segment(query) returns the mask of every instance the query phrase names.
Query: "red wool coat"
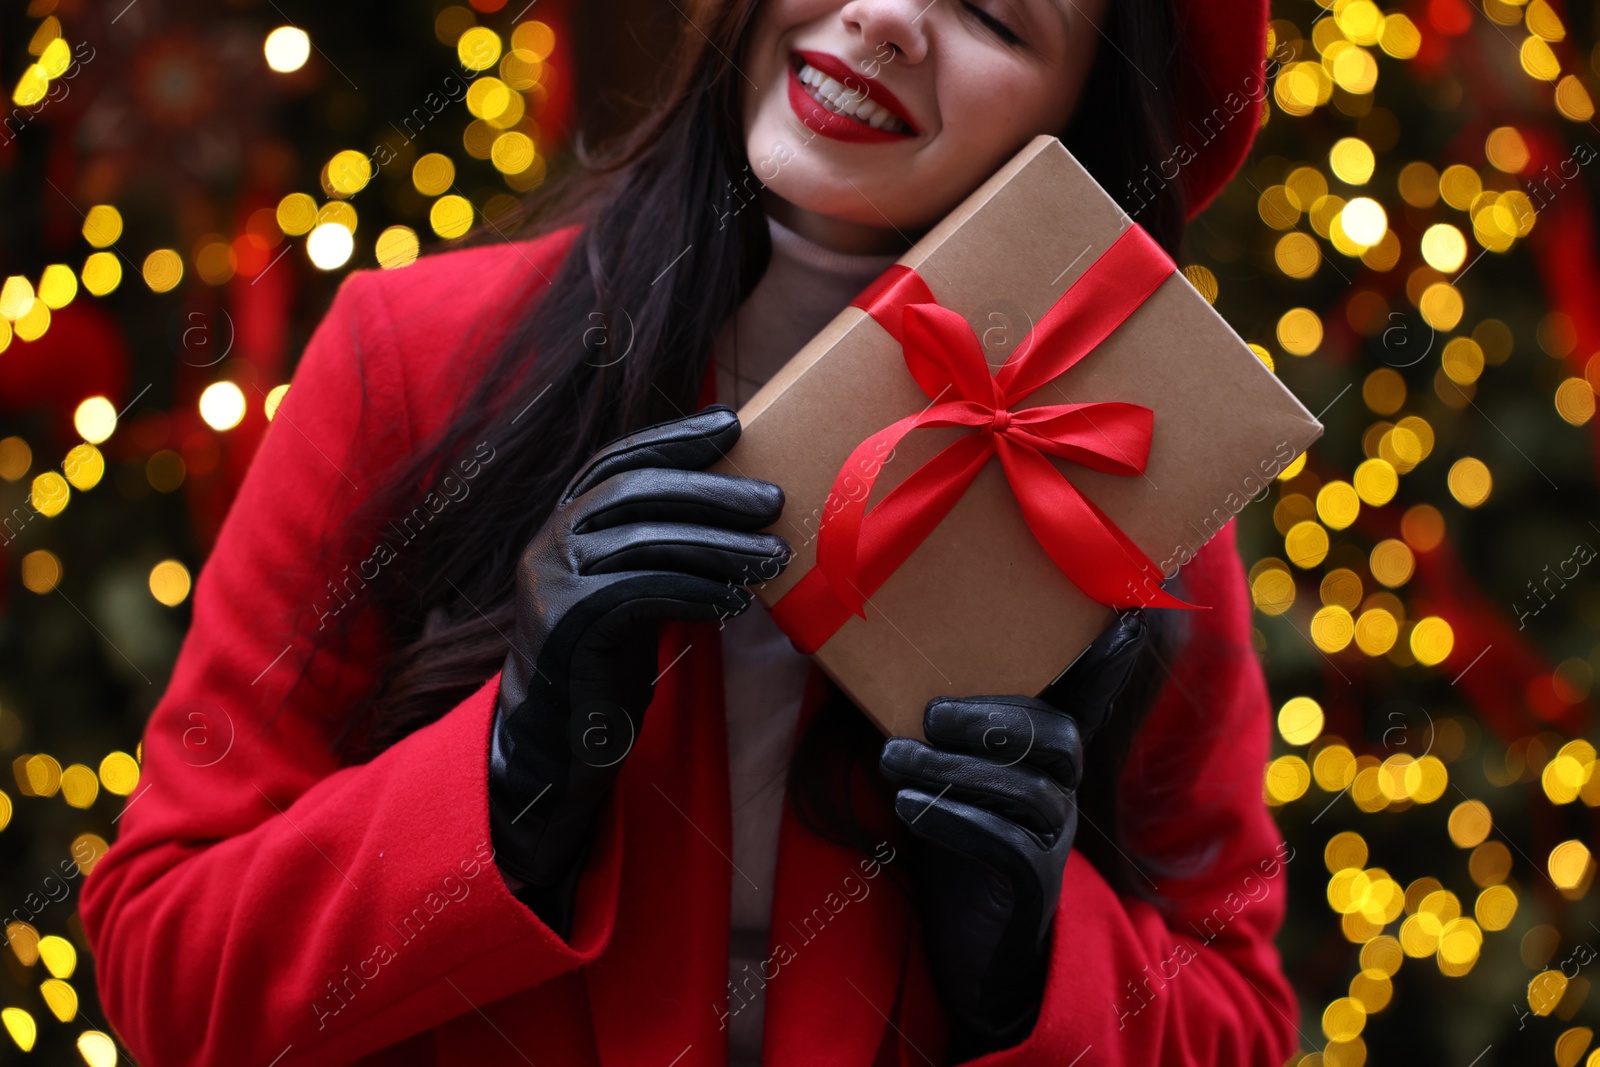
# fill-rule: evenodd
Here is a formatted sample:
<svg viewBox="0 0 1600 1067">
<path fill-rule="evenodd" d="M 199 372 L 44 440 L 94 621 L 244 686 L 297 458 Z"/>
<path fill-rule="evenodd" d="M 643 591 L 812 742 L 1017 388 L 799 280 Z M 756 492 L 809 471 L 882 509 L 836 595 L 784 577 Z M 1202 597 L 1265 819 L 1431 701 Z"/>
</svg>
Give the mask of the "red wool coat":
<svg viewBox="0 0 1600 1067">
<path fill-rule="evenodd" d="M 81 914 L 109 1022 L 143 1067 L 195 1064 L 503 1064 L 710 1067 L 726 1064 L 728 995 L 730 806 L 719 631 L 713 623 L 663 626 L 658 692 L 597 827 L 568 944 L 511 895 L 491 860 L 487 791 L 489 732 L 498 674 L 466 701 L 363 765 L 337 767 L 326 740 L 376 678 L 383 650 L 370 640 L 342 659 L 312 648 L 320 626 L 340 611 L 363 612 L 361 580 L 390 557 L 318 561 L 319 549 L 376 481 L 378 467 L 429 435 L 476 367 L 460 340 L 496 319 L 531 270 L 552 276 L 572 232 L 551 237 L 441 253 L 396 271 L 357 271 L 346 279 L 308 346 L 194 589 L 193 624 L 143 741 L 143 777 L 120 817 L 119 838 L 83 884 Z M 1088 860 L 1074 852 L 1065 870 L 1041 1018 L 1025 1043 L 976 1061 L 987 1066 L 1206 1064 L 1280 1066 L 1296 1046 L 1297 1006 L 1271 941 L 1284 916 L 1287 850 L 1260 796 L 1271 719 L 1263 677 L 1251 645 L 1248 595 L 1231 523 L 1185 569 L 1193 599 L 1209 605 L 1135 746 L 1122 789 L 1136 846 L 1167 861 L 1210 857 L 1199 872 L 1152 879 L 1172 908 L 1119 898 Z M 882 867 L 909 860 L 886 845 L 870 858 L 815 839 L 785 810 L 781 828 L 769 964 L 747 982 L 766 981 L 765 1063 L 927 1066 L 939 1063 L 947 1034 L 925 965 L 915 913 Z M 491 441 L 419 506 L 460 508 L 495 451 Z M 824 691 L 814 666 L 801 727 Z M 308 682 L 277 708 L 298 675 Z"/>
</svg>

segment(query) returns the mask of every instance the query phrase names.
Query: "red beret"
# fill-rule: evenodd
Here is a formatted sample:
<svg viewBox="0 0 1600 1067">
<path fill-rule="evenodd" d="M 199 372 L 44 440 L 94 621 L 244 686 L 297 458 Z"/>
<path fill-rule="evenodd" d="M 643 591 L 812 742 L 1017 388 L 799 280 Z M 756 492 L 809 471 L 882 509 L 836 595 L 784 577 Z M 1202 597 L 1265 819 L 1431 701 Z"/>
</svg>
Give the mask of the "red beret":
<svg viewBox="0 0 1600 1067">
<path fill-rule="evenodd" d="M 1224 3 L 1213 0 L 1177 0 L 1178 27 L 1173 89 L 1178 98 L 1176 142 L 1189 148 L 1174 164 L 1192 152 L 1194 158 L 1180 169 L 1190 219 L 1212 201 L 1242 164 L 1254 140 L 1269 89 L 1266 82 L 1266 40 L 1269 17 L 1269 0 L 1246 0 Z"/>
</svg>

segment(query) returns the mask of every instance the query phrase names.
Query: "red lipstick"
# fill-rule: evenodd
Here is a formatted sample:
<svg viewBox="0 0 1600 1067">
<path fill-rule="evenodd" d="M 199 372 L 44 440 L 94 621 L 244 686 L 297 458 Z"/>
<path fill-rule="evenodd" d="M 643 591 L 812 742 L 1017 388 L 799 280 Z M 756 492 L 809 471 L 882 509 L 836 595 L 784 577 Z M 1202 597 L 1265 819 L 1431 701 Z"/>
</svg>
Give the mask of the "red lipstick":
<svg viewBox="0 0 1600 1067">
<path fill-rule="evenodd" d="M 863 120 L 834 112 L 819 101 L 799 79 L 798 64 L 791 62 L 789 70 L 788 93 L 792 110 L 807 128 L 825 136 L 842 141 L 864 143 L 882 143 L 909 139 L 916 136 L 917 127 L 903 104 L 881 83 L 851 68 L 836 56 L 821 52 L 798 51 L 793 55 L 800 61 L 841 84 L 856 100 L 864 96 L 904 124 L 911 133 L 875 128 Z"/>
</svg>

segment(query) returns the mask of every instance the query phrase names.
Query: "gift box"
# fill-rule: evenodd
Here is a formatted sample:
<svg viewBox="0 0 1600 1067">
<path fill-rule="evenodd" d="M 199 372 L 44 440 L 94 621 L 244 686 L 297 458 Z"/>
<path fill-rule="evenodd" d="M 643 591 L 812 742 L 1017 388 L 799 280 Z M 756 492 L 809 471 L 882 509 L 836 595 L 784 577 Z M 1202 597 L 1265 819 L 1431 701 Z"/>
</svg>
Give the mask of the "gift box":
<svg viewBox="0 0 1600 1067">
<path fill-rule="evenodd" d="M 1042 692 L 1110 622 L 1117 607 L 1203 611 L 1162 587 L 1194 553 L 1320 435 L 1322 427 L 1055 137 L 1037 138 L 919 241 L 788 363 L 740 410 L 742 438 L 711 470 L 771 480 L 786 491 L 784 515 L 773 527 L 796 551 L 782 573 L 753 575 L 748 583 L 786 634 L 887 734 L 920 737 L 924 706 L 933 696 Z"/>
</svg>

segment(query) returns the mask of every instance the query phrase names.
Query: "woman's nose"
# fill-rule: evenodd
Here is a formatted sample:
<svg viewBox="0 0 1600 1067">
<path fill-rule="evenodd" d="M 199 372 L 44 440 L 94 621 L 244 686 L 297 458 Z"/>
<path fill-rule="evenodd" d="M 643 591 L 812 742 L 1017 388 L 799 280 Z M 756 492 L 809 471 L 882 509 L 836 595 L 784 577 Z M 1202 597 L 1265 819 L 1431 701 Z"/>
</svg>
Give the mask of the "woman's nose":
<svg viewBox="0 0 1600 1067">
<path fill-rule="evenodd" d="M 920 63 L 927 53 L 926 23 L 923 16 L 940 0 L 852 0 L 839 12 L 847 27 L 861 34 L 865 44 L 881 53 L 880 62 L 902 61 L 909 63 Z"/>
</svg>

